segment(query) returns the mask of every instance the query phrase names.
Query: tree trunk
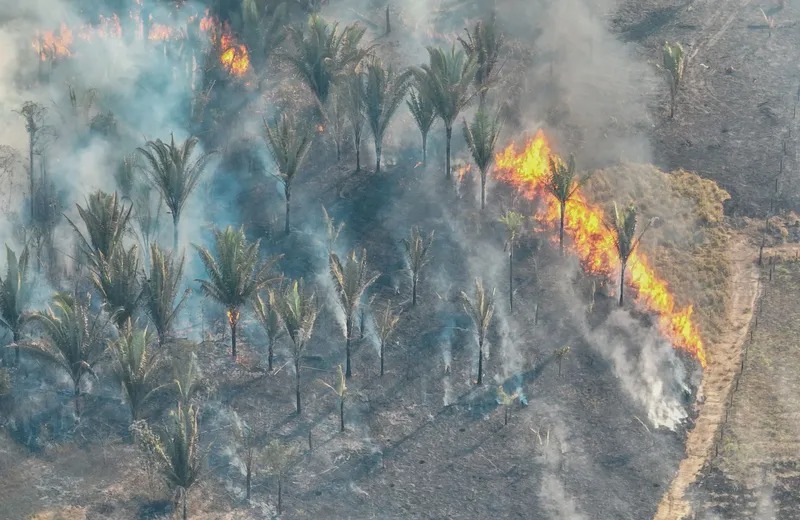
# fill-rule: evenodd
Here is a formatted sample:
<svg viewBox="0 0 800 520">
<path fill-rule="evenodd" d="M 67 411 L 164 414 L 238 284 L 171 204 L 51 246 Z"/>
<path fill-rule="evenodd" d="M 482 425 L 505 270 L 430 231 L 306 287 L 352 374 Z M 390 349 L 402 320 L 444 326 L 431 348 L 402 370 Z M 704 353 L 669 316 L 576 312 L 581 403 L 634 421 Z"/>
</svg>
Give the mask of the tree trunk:
<svg viewBox="0 0 800 520">
<path fill-rule="evenodd" d="M 360 139 L 359 139 L 357 140 L 356 141 L 355 147 L 356 157 L 356 172 L 360 172 L 361 171 L 360 162 Z"/>
<path fill-rule="evenodd" d="M 345 376 L 348 380 L 351 376 L 351 349 L 350 351 L 351 343 L 352 317 L 348 316 L 346 319 L 346 365 Z"/>
<path fill-rule="evenodd" d="M 344 399 L 340 399 L 340 431 L 343 432 L 345 431 L 344 412 Z"/>
<path fill-rule="evenodd" d="M 509 243 L 509 296 L 510 310 L 513 311 L 513 244 Z"/>
<path fill-rule="evenodd" d="M 173 213 L 173 250 L 177 255 L 178 246 L 179 232 L 178 234 L 179 221 L 180 217 L 178 213 Z"/>
<path fill-rule="evenodd" d="M 384 376 L 384 360 L 385 346 L 385 342 L 381 340 L 380 349 L 380 376 Z"/>
<path fill-rule="evenodd" d="M 427 157 L 427 133 L 423 133 L 422 136 L 422 149 L 423 155 L 422 162 L 423 166 L 426 165 Z"/>
<path fill-rule="evenodd" d="M 29 133 L 29 174 L 30 196 L 30 211 L 31 221 L 33 222 L 35 218 L 34 201 L 35 184 L 34 177 L 34 133 Z"/>
<path fill-rule="evenodd" d="M 626 265 L 626 261 L 621 262 L 620 282 L 619 291 L 620 291 L 619 298 L 619 306 L 621 307 L 623 306 L 624 290 L 624 284 Z"/>
<path fill-rule="evenodd" d="M 451 147 L 452 127 L 449 123 L 446 127 L 446 178 L 449 179 L 451 178 Z"/>
<path fill-rule="evenodd" d="M 232 313 L 229 320 L 231 332 L 232 360 L 235 362 L 237 359 L 237 346 L 236 342 L 237 324 L 237 320 Z M 231 312 L 237 312 L 236 310 Z"/>
<path fill-rule="evenodd" d="M 389 35 L 391 32 L 391 25 L 390 20 L 389 5 L 386 6 L 385 14 L 385 18 L 386 22 L 385 26 L 386 30 L 386 35 Z"/>
<path fill-rule="evenodd" d="M 485 194 L 486 176 L 486 172 L 481 172 L 481 210 L 484 210 L 485 206 Z"/>
<path fill-rule="evenodd" d="M 479 353 L 478 368 L 478 372 L 477 385 L 482 385 L 482 376 L 483 354 L 483 341 L 482 339 L 479 343 Z"/>
<path fill-rule="evenodd" d="M 286 200 L 285 217 L 285 234 L 289 235 L 290 231 L 290 206 L 291 194 L 290 185 L 287 183 L 285 186 L 285 196 Z"/>
<path fill-rule="evenodd" d="M 508 425 L 509 407 L 506 405 L 504 405 L 504 425 Z"/>
<path fill-rule="evenodd" d="M 674 81 L 670 85 L 670 119 L 674 118 L 674 114 L 676 105 L 676 94 L 677 89 L 674 85 Z"/>
<path fill-rule="evenodd" d="M 280 515 L 282 512 L 282 479 L 278 478 L 278 514 Z"/>
<path fill-rule="evenodd" d="M 564 238 L 565 211 L 566 201 L 560 201 L 560 216 L 559 239 L 560 253 L 563 257 L 564 253 L 564 246 L 563 242 Z"/>
<path fill-rule="evenodd" d="M 15 363 L 18 367 L 20 363 L 20 351 L 19 346 L 20 334 L 18 330 L 14 330 L 13 333 L 13 340 L 15 344 Z"/>
<path fill-rule="evenodd" d="M 273 365 L 273 360 L 274 342 L 273 340 L 269 340 L 268 349 L 268 371 L 272 373 Z"/>
<path fill-rule="evenodd" d="M 246 470 L 246 500 L 249 502 L 251 498 L 251 487 L 252 467 L 252 463 L 248 463 Z"/>
<path fill-rule="evenodd" d="M 376 173 L 380 173 L 381 169 L 381 160 L 382 146 L 380 142 L 379 142 L 376 137 Z"/>
<path fill-rule="evenodd" d="M 80 417 L 81 413 L 80 396 L 81 398 L 80 387 L 80 378 L 78 381 L 74 382 L 73 399 L 76 416 Z"/>
<path fill-rule="evenodd" d="M 563 356 L 559 356 L 558 361 L 558 376 L 561 377 L 562 369 L 562 362 Z"/>
<path fill-rule="evenodd" d="M 416 306 L 417 294 L 417 278 L 413 276 L 412 281 L 412 306 Z"/>
<path fill-rule="evenodd" d="M 300 388 L 300 376 L 299 363 L 299 359 L 295 361 L 296 381 L 296 410 L 298 415 L 300 415 L 302 411 L 301 403 Z"/>
<path fill-rule="evenodd" d="M 183 520 L 187 520 L 187 498 L 188 490 L 184 488 L 183 491 Z"/>
<path fill-rule="evenodd" d="M 335 139 L 336 149 L 336 153 L 337 161 L 338 163 L 341 159 L 341 146 L 338 137 Z"/>
</svg>

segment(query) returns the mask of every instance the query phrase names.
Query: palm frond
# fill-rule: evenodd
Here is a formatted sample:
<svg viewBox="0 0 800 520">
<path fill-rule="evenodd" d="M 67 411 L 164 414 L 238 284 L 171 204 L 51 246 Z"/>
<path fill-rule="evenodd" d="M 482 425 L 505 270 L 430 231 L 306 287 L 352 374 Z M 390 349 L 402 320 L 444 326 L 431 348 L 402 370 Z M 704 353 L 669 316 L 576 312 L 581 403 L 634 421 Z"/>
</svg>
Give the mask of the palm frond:
<svg viewBox="0 0 800 520">
<path fill-rule="evenodd" d="M 172 325 L 188 296 L 188 292 L 184 292 L 183 296 L 178 298 L 180 287 L 182 280 L 185 258 L 182 254 L 177 260 L 172 254 L 164 251 L 156 244 L 151 244 L 149 275 L 144 280 L 142 297 L 144 308 L 157 332 L 161 344 L 171 332 Z"/>
</svg>

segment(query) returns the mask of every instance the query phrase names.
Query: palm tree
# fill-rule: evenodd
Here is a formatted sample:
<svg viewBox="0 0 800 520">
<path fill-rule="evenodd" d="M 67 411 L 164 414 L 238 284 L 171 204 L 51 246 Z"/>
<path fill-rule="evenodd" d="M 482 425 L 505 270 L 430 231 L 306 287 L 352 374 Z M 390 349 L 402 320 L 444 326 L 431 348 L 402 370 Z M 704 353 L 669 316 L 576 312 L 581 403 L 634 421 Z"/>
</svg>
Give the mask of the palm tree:
<svg viewBox="0 0 800 520">
<path fill-rule="evenodd" d="M 137 171 L 139 167 L 137 154 L 133 153 L 124 155 L 120 161 L 114 177 L 117 187 L 122 195 L 123 199 L 131 199 L 137 186 Z"/>
<path fill-rule="evenodd" d="M 464 308 L 474 322 L 479 348 L 477 385 L 482 385 L 483 359 L 483 349 L 488 330 L 494 311 L 494 289 L 488 294 L 484 288 L 482 280 L 476 278 L 475 283 L 475 293 L 474 298 L 470 298 L 465 292 L 461 293 Z"/>
<path fill-rule="evenodd" d="M 335 253 L 329 253 L 329 262 L 330 270 L 338 298 L 338 302 L 345 315 L 346 355 L 346 377 L 350 378 L 352 374 L 351 369 L 351 344 L 353 324 L 353 320 L 357 313 L 363 293 L 379 276 L 369 272 L 366 262 L 366 251 L 362 250 L 360 259 L 354 250 L 343 264 Z"/>
<path fill-rule="evenodd" d="M 308 342 L 312 335 L 318 312 L 317 302 L 314 294 L 305 294 L 302 279 L 289 285 L 278 300 L 278 312 L 289 336 L 292 341 L 292 356 L 295 370 L 296 408 L 299 416 L 302 412 L 300 392 L 300 362 Z"/>
<path fill-rule="evenodd" d="M 163 345 L 171 332 L 173 323 L 190 293 L 186 290 L 179 300 L 178 295 L 182 279 L 185 258 L 182 254 L 179 259 L 173 258 L 173 253 L 165 252 L 156 244 L 151 244 L 149 273 L 144 280 L 142 296 L 143 306 L 156 330 L 158 338 L 158 344 Z"/>
<path fill-rule="evenodd" d="M 349 122 L 353 137 L 353 142 L 356 155 L 356 172 L 360 172 L 360 156 L 361 144 L 365 120 L 365 101 L 366 95 L 365 91 L 364 74 L 361 72 L 353 72 L 344 82 L 346 116 Z"/>
<path fill-rule="evenodd" d="M 514 293 L 513 284 L 513 256 L 514 248 L 519 239 L 523 229 L 524 219 L 523 215 L 514 211 L 507 211 L 499 220 L 505 225 L 506 235 L 505 249 L 509 252 L 509 301 L 510 309 L 513 310 L 513 297 Z"/>
<path fill-rule="evenodd" d="M 91 280 L 103 300 L 105 309 L 114 316 L 114 322 L 120 331 L 125 324 L 135 313 L 141 300 L 142 290 L 139 276 L 141 268 L 138 247 L 134 244 L 128 250 L 118 245 L 108 258 L 100 257 L 96 269 L 91 276 Z"/>
<path fill-rule="evenodd" d="M 304 160 L 311 143 L 311 135 L 307 126 L 299 124 L 287 113 L 283 113 L 278 121 L 272 125 L 264 122 L 266 143 L 279 172 L 276 176 L 283 185 L 286 202 L 285 233 L 290 233 L 290 208 L 292 183 L 300 166 Z"/>
<path fill-rule="evenodd" d="M 503 406 L 504 410 L 504 425 L 508 425 L 508 421 L 510 409 L 513 404 L 519 396 L 519 392 L 515 392 L 511 394 L 506 393 L 502 385 L 499 385 L 497 389 L 497 396 L 499 403 Z"/>
<path fill-rule="evenodd" d="M 111 343 L 111 348 L 115 358 L 115 373 L 120 382 L 131 412 L 133 422 L 140 418 L 143 404 L 157 391 L 167 385 L 156 385 L 155 381 L 160 364 L 153 352 L 154 338 L 147 328 L 142 329 L 134 326 L 129 320 L 118 340 Z"/>
<path fill-rule="evenodd" d="M 430 98 L 422 94 L 423 89 L 418 79 L 414 82 L 414 86 L 409 90 L 409 97 L 407 105 L 421 134 L 422 140 L 422 163 L 426 165 L 427 153 L 427 139 L 428 133 L 437 116 L 436 110 L 435 106 Z"/>
<path fill-rule="evenodd" d="M 346 377 L 342 369 L 342 365 L 338 364 L 338 375 L 335 387 L 322 380 L 318 381 L 333 391 L 339 398 L 340 426 L 340 432 L 345 432 L 344 409 L 345 401 L 348 394 L 347 392 Z"/>
<path fill-rule="evenodd" d="M 257 294 L 253 304 L 256 317 L 264 330 L 266 334 L 268 343 L 268 369 L 271 373 L 273 367 L 274 345 L 281 339 L 285 332 L 278 313 L 276 296 L 273 290 L 267 292 L 267 297 L 263 299 Z"/>
<path fill-rule="evenodd" d="M 589 175 L 580 178 L 576 178 L 576 168 L 573 154 L 570 155 L 566 163 L 557 157 L 553 156 L 549 157 L 550 169 L 550 174 L 547 179 L 545 185 L 545 189 L 555 197 L 560 206 L 559 245 L 561 254 L 564 255 L 564 237 L 566 206 L 578 189 L 588 181 Z"/>
<path fill-rule="evenodd" d="M 326 110 L 326 118 L 331 129 L 336 149 L 336 154 L 337 162 L 341 160 L 341 147 L 344 139 L 348 113 L 347 108 L 347 89 L 343 85 L 338 85 L 330 95 L 328 106 Z"/>
<path fill-rule="evenodd" d="M 561 377 L 563 359 L 570 353 L 571 349 L 569 346 L 565 346 L 554 350 L 553 355 L 558 361 L 558 376 Z"/>
<path fill-rule="evenodd" d="M 276 50 L 286 37 L 285 27 L 288 20 L 288 2 L 260 2 L 256 0 L 242 0 L 241 7 L 243 26 L 243 35 L 251 56 L 257 55 L 260 60 L 265 60 Z"/>
<path fill-rule="evenodd" d="M 216 259 L 206 247 L 195 246 L 205 267 L 209 280 L 197 280 L 200 284 L 203 293 L 226 308 L 231 332 L 232 357 L 235 362 L 237 357 L 236 342 L 237 325 L 239 320 L 241 307 L 251 302 L 258 292 L 275 279 L 270 271 L 276 260 L 272 258 L 262 262 L 259 257 L 260 239 L 251 244 L 246 239 L 243 228 L 236 230 L 229 225 L 224 231 L 215 230 Z"/>
<path fill-rule="evenodd" d="M 497 31 L 496 19 L 494 15 L 487 22 L 481 21 L 476 22 L 472 29 L 465 29 L 466 39 L 459 37 L 458 39 L 467 54 L 476 61 L 477 66 L 473 80 L 476 89 L 480 94 L 481 105 L 485 100 L 485 95 L 496 75 L 499 58 L 504 42 L 504 37 Z"/>
<path fill-rule="evenodd" d="M 494 158 L 494 152 L 501 128 L 500 113 L 498 112 L 493 119 L 488 116 L 482 104 L 470 124 L 464 121 L 463 126 L 464 137 L 474 160 L 480 172 L 481 180 L 481 209 L 485 209 L 485 188 L 487 175 Z"/>
<path fill-rule="evenodd" d="M 329 25 L 319 15 L 313 15 L 309 17 L 305 32 L 294 28 L 289 28 L 289 38 L 293 45 L 294 51 L 283 55 L 284 59 L 314 95 L 320 107 L 324 107 L 335 84 L 353 70 L 370 50 L 358 48 L 366 30 L 355 24 L 349 25 L 338 31 L 338 24 Z"/>
<path fill-rule="evenodd" d="M 469 93 L 469 87 L 475 75 L 477 68 L 477 61 L 452 45 L 450 52 L 446 52 L 438 48 L 428 47 L 429 63 L 419 68 L 413 69 L 420 88 L 420 94 L 429 99 L 435 108 L 437 114 L 444 121 L 446 133 L 446 177 L 450 179 L 451 173 L 450 169 L 452 126 L 462 109 L 468 104 L 472 97 Z"/>
<path fill-rule="evenodd" d="M 416 306 L 417 296 L 417 288 L 421 275 L 422 270 L 429 261 L 429 251 L 433 242 L 434 234 L 433 230 L 426 238 L 417 226 L 413 226 L 409 238 L 403 240 L 407 263 L 412 283 L 412 306 Z"/>
<path fill-rule="evenodd" d="M 387 343 L 395 331 L 400 319 L 400 313 L 395 311 L 392 306 L 391 301 L 387 301 L 383 310 L 378 313 L 375 319 L 378 336 L 380 343 L 380 375 L 384 376 L 384 369 L 385 347 Z"/>
<path fill-rule="evenodd" d="M 612 232 L 612 238 L 620 260 L 620 289 L 619 306 L 623 306 L 624 287 L 625 273 L 628 261 L 641 240 L 644 234 L 653 223 L 655 219 L 651 219 L 638 235 L 636 234 L 637 218 L 637 209 L 632 203 L 621 212 L 615 202 L 614 207 L 613 219 L 611 223 L 604 223 L 608 229 Z"/>
<path fill-rule="evenodd" d="M 404 98 L 408 88 L 411 71 L 407 71 L 397 74 L 391 66 L 384 67 L 376 57 L 366 65 L 366 78 L 365 101 L 366 117 L 374 139 L 376 158 L 376 173 L 380 172 L 381 157 L 383 138 L 391 120 Z"/>
<path fill-rule="evenodd" d="M 684 51 L 680 43 L 670 44 L 669 42 L 665 42 L 662 52 L 662 59 L 664 68 L 670 75 L 670 118 L 673 118 L 676 106 L 676 101 L 678 89 L 682 81 L 685 65 L 685 56 Z"/>
<path fill-rule="evenodd" d="M 41 327 L 46 339 L 43 343 L 32 343 L 22 347 L 27 351 L 64 369 L 72 379 L 74 401 L 76 413 L 80 414 L 79 399 L 81 392 L 81 383 L 86 373 L 95 376 L 94 367 L 103 356 L 108 335 L 109 316 L 93 315 L 90 311 L 88 303 L 81 302 L 74 296 L 64 293 L 56 293 L 53 298 L 53 306 L 46 311 L 33 313 L 30 319 Z"/>
<path fill-rule="evenodd" d="M 25 310 L 30 301 L 33 287 L 29 278 L 29 251 L 27 247 L 23 248 L 22 252 L 18 258 L 13 250 L 6 245 L 6 254 L 7 260 L 5 277 L 0 277 L 0 324 L 5 327 L 11 332 L 15 350 L 15 362 L 19 365 L 19 342 L 21 338 L 21 330 L 27 318 Z"/>
<path fill-rule="evenodd" d="M 276 478 L 278 485 L 278 500 L 277 509 L 279 516 L 282 512 L 282 487 L 283 483 L 287 477 L 298 451 L 296 446 L 284 443 L 276 439 L 272 441 L 268 444 L 261 457 L 265 464 L 268 473 L 272 475 Z"/>
<path fill-rule="evenodd" d="M 168 144 L 158 139 L 154 141 L 147 141 L 144 148 L 137 148 L 149 165 L 147 172 L 152 184 L 160 193 L 165 204 L 172 214 L 173 224 L 173 249 L 177 251 L 180 217 L 181 213 L 189 197 L 193 192 L 213 153 L 200 153 L 193 161 L 192 156 L 199 141 L 197 137 L 191 136 L 178 146 L 175 142 L 173 135 Z"/>
<path fill-rule="evenodd" d="M 123 238 L 130 230 L 129 226 L 132 206 L 126 206 L 118 197 L 116 193 L 110 194 L 100 191 L 96 191 L 89 196 L 86 203 L 86 208 L 76 205 L 78 213 L 84 223 L 87 233 L 85 237 L 78 227 L 67 217 L 68 221 L 79 237 L 80 246 L 94 268 L 97 269 L 102 260 L 107 260 L 121 243 Z"/>
</svg>

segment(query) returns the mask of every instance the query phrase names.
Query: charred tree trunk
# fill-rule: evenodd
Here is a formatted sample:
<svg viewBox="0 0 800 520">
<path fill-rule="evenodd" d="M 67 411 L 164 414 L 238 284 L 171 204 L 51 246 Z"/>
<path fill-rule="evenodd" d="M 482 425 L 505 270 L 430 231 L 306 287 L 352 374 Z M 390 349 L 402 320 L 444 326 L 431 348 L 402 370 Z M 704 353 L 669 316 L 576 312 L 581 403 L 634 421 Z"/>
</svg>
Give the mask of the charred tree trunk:
<svg viewBox="0 0 800 520">
<path fill-rule="evenodd" d="M 35 219 L 35 214 L 34 203 L 35 191 L 34 168 L 34 141 L 35 137 L 33 133 L 29 133 L 29 177 L 30 199 L 30 215 L 32 223 Z"/>
<path fill-rule="evenodd" d="M 479 342 L 479 351 L 478 368 L 477 385 L 482 385 L 483 358 L 483 338 Z"/>
<path fill-rule="evenodd" d="M 624 285 L 626 265 L 626 261 L 623 261 L 621 264 L 620 280 L 619 291 L 620 291 L 619 298 L 619 306 L 622 307 L 624 299 Z"/>
<path fill-rule="evenodd" d="M 385 342 L 381 340 L 380 349 L 380 376 L 384 376 L 384 362 L 385 346 Z"/>
<path fill-rule="evenodd" d="M 300 378 L 299 359 L 295 360 L 296 382 L 295 388 L 296 392 L 296 410 L 298 415 L 300 415 L 302 411 L 301 403 L 300 386 Z"/>
<path fill-rule="evenodd" d="M 344 412 L 344 399 L 340 399 L 340 432 L 344 432 L 345 431 Z"/>
<path fill-rule="evenodd" d="M 238 319 L 232 314 L 239 311 L 229 311 L 231 314 L 229 321 L 231 333 L 231 343 L 232 351 L 231 349 L 232 359 L 235 362 L 237 359 L 237 325 Z"/>
<path fill-rule="evenodd" d="M 182 502 L 183 502 L 182 512 L 183 520 L 187 520 L 187 498 L 188 490 L 184 488 L 183 491 L 183 498 Z"/>
<path fill-rule="evenodd" d="M 391 27 L 390 16 L 389 5 L 387 5 L 385 11 L 385 23 L 386 35 L 389 35 L 391 32 Z"/>
<path fill-rule="evenodd" d="M 15 346 L 14 348 L 15 352 L 15 363 L 18 367 L 20 363 L 20 351 L 19 346 L 20 334 L 18 330 L 13 330 L 13 339 Z"/>
<path fill-rule="evenodd" d="M 345 376 L 348 380 L 352 375 L 351 370 L 351 346 L 352 324 L 352 316 L 348 315 L 346 319 L 346 367 Z"/>
<path fill-rule="evenodd" d="M 360 139 L 356 139 L 355 141 L 356 163 L 356 171 L 357 173 L 361 171 L 360 160 Z"/>
<path fill-rule="evenodd" d="M 177 255 L 178 246 L 179 232 L 178 232 L 180 216 L 178 212 L 173 212 L 173 250 Z"/>
<path fill-rule="evenodd" d="M 285 196 L 286 200 L 285 217 L 285 228 L 284 232 L 288 235 L 290 232 L 290 211 L 291 191 L 290 184 L 287 182 L 285 186 Z"/>
<path fill-rule="evenodd" d="M 380 173 L 381 171 L 381 162 L 382 146 L 380 142 L 376 140 L 376 173 Z"/>
<path fill-rule="evenodd" d="M 252 463 L 253 462 L 249 461 L 246 468 L 246 500 L 249 502 L 251 498 L 251 490 L 252 468 Z"/>
<path fill-rule="evenodd" d="M 412 306 L 416 306 L 417 296 L 417 277 L 413 275 L 412 280 Z"/>
<path fill-rule="evenodd" d="M 268 347 L 268 372 L 272 372 L 273 367 L 274 347 L 274 342 L 273 340 L 269 340 Z"/>
<path fill-rule="evenodd" d="M 452 127 L 450 123 L 446 127 L 446 178 L 449 179 L 451 178 L 451 147 Z"/>
<path fill-rule="evenodd" d="M 422 156 L 423 154 L 422 162 L 423 166 L 426 165 L 427 159 L 427 133 L 423 133 L 422 136 Z"/>
<path fill-rule="evenodd" d="M 485 194 L 486 176 L 486 172 L 481 172 L 481 210 L 484 210 L 485 206 Z"/>
<path fill-rule="evenodd" d="M 564 237 L 565 215 L 565 211 L 566 201 L 560 201 L 560 216 L 559 239 L 559 243 L 560 253 L 563 257 L 564 253 Z"/>
<path fill-rule="evenodd" d="M 509 412 L 509 408 L 508 406 L 504 406 L 504 425 L 507 425 L 508 423 Z"/>
<path fill-rule="evenodd" d="M 282 512 L 282 480 L 280 477 L 278 480 L 278 514 L 280 515 Z"/>
<path fill-rule="evenodd" d="M 510 310 L 513 311 L 513 246 L 510 242 L 509 247 L 509 298 Z"/>
</svg>

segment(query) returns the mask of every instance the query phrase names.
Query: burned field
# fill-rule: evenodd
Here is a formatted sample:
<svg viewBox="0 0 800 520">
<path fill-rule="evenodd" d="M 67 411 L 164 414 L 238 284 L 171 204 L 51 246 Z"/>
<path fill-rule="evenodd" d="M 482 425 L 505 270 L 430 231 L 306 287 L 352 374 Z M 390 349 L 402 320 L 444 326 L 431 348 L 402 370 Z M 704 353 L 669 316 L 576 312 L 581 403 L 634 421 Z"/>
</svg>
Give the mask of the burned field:
<svg viewBox="0 0 800 520">
<path fill-rule="evenodd" d="M 0 369 L 0 512 L 2 518 L 588 518 L 791 517 L 795 508 L 790 390 L 778 395 L 782 412 L 766 413 L 755 403 L 773 392 L 772 379 L 791 389 L 791 373 L 776 368 L 792 330 L 791 297 L 794 281 L 794 120 L 781 59 L 790 60 L 791 6 L 763 10 L 764 29 L 745 2 L 720 2 L 718 6 L 632 2 L 402 2 L 160 2 L 81 6 L 50 0 L 4 15 L 1 35 L 20 57 L 0 62 L 0 105 L 8 108 L 0 138 L 0 171 L 4 174 L 2 238 L 9 248 L 0 285 L 0 321 L 6 334 Z M 748 41 L 747 52 L 765 56 L 764 74 L 728 55 L 742 32 L 766 38 Z M 750 150 L 778 139 L 776 170 Z M 751 96 L 767 96 L 754 119 L 732 82 Z M 753 437 L 778 439 L 778 448 L 754 443 Z M 760 480 L 742 468 L 761 467 Z"/>
</svg>

